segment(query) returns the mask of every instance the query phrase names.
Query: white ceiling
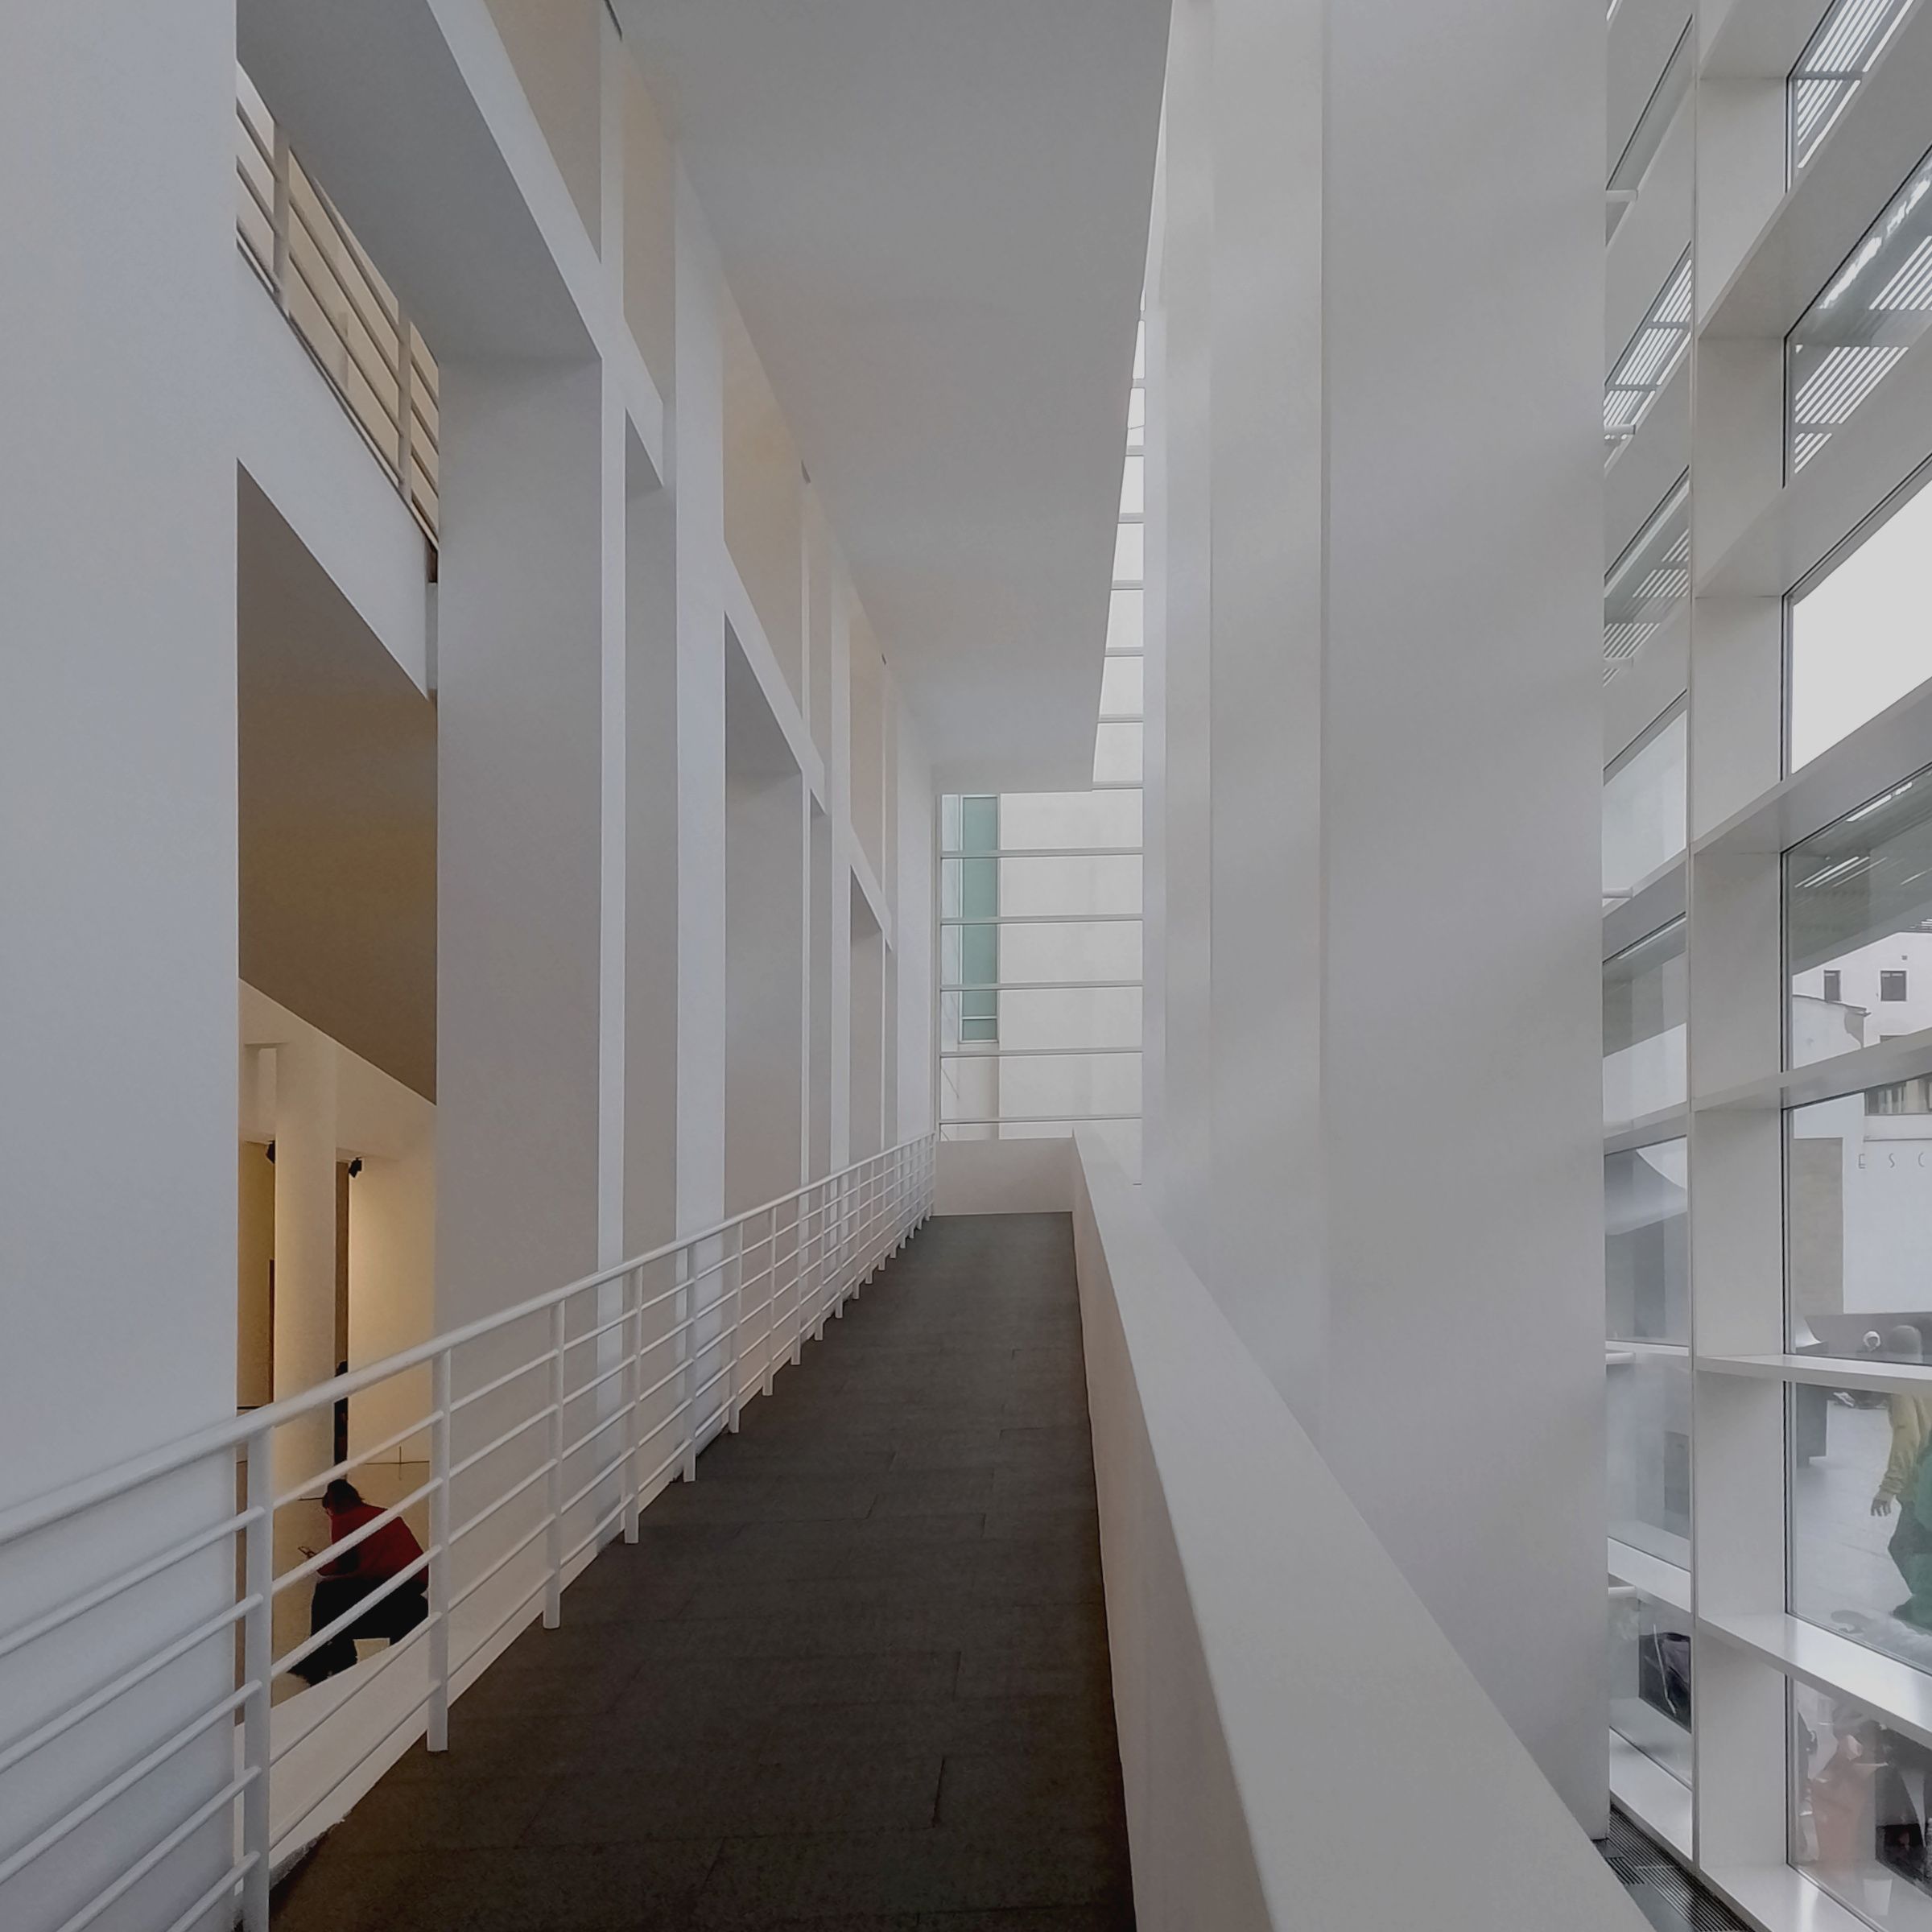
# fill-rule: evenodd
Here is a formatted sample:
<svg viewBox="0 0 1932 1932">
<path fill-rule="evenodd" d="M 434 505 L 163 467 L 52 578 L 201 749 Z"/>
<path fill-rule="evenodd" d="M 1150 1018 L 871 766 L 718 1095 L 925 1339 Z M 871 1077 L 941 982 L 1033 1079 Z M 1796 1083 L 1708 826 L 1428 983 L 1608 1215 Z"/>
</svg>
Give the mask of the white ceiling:
<svg viewBox="0 0 1932 1932">
<path fill-rule="evenodd" d="M 861 601 L 914 711 L 942 788 L 1084 786 L 1091 770 L 1134 333 L 1144 263 L 1167 25 L 1165 0 L 614 0 L 625 39 L 676 138 L 741 309 L 853 573 Z"/>
</svg>

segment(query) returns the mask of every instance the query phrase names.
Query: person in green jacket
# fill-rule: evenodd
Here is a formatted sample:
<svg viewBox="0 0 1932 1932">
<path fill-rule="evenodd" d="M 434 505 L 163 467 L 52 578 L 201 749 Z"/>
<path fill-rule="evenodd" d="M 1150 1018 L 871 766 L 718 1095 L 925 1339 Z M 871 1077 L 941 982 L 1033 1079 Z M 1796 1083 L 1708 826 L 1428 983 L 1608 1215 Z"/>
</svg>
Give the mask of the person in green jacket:
<svg viewBox="0 0 1932 1932">
<path fill-rule="evenodd" d="M 1897 1505 L 1901 1518 L 1888 1543 L 1889 1552 L 1911 1594 L 1892 1614 L 1921 1629 L 1932 1630 L 1932 1459 L 1926 1452 L 1932 1440 L 1932 1394 L 1892 1393 L 1886 1399 L 1891 1427 L 1891 1454 L 1871 1507 L 1872 1515 L 1884 1517 Z M 1900 1324 L 1885 1335 L 1883 1352 L 1888 1360 L 1917 1363 L 1923 1361 L 1923 1346 L 1918 1330 L 1909 1324 Z"/>
</svg>

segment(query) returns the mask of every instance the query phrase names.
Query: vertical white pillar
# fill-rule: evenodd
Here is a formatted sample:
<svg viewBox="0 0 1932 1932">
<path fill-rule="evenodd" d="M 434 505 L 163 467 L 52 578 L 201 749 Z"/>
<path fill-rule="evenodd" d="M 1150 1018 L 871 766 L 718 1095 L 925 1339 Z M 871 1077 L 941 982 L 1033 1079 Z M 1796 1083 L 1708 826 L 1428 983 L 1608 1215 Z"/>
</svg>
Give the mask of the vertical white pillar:
<svg viewBox="0 0 1932 1932">
<path fill-rule="evenodd" d="M 828 778 L 832 825 L 830 869 L 821 889 L 827 894 L 829 949 L 828 997 L 831 1017 L 830 1095 L 831 1171 L 840 1171 L 853 1158 L 852 1120 L 852 806 L 850 679 L 851 621 L 849 588 L 842 576 L 834 581 L 831 605 L 831 753 Z"/>
<path fill-rule="evenodd" d="M 0 1282 L 5 1282 L 6 1347 L 0 1353 L 0 1506 L 44 1491 L 233 1414 L 237 1331 L 237 838 L 235 450 L 231 417 L 236 139 L 233 1 L 12 0 L 0 10 L 0 262 L 5 262 L 0 372 Z M 61 1924 L 233 1776 L 233 1744 L 220 1725 L 0 1890 L 0 1922 Z M 233 1652 L 211 1643 L 176 1662 L 63 1740 L 57 1777 L 27 1769 L 9 1782 L 9 1841 L 23 1840 L 233 1687 Z M 134 1515 L 38 1539 L 33 1590 L 76 1592 L 233 1511 L 233 1476 L 212 1466 L 149 1487 Z M 0 1692 L 10 1737 L 30 1730 L 102 1680 L 99 1619 L 85 1619 L 8 1661 Z M 234 1557 L 222 1545 L 142 1587 L 120 1655 L 146 1655 L 233 1600 Z M 233 1824 L 225 1809 L 114 1907 L 122 1923 L 168 1926 L 230 1865 Z"/>
<path fill-rule="evenodd" d="M 273 1331 L 274 1395 L 279 1401 L 303 1393 L 331 1377 L 336 1371 L 337 1191 L 336 1162 L 337 1060 L 333 1042 L 305 1026 L 275 1046 L 275 1285 Z M 332 1414 L 323 1408 L 277 1432 L 274 1473 L 279 1492 L 308 1484 L 332 1461 Z"/>
<path fill-rule="evenodd" d="M 606 426 L 602 373 L 596 364 L 450 362 L 443 366 L 443 539 L 440 587 L 438 1325 L 445 1327 L 502 1308 L 591 1270 L 599 1251 L 604 971 L 603 857 L 606 810 L 604 719 L 609 591 L 604 551 Z"/>
<path fill-rule="evenodd" d="M 724 520 L 721 271 L 688 182 L 680 169 L 675 188 L 675 290 L 677 374 L 675 403 L 676 642 L 678 1042 L 677 1219 L 680 1228 L 700 1228 L 720 1219 L 724 1196 L 725 926 Z"/>
<path fill-rule="evenodd" d="M 1581 1823 L 1600 1831 L 1604 1815 L 1600 976 L 1603 24 L 1591 8 L 1509 0 L 1446 10 L 1412 0 L 1331 0 L 1327 17 L 1322 359 L 1327 400 L 1327 649 L 1322 700 L 1329 1340 L 1322 1447 L 1352 1497 Z M 1451 167 L 1459 188 L 1451 221 L 1417 184 Z"/>
<path fill-rule="evenodd" d="M 0 574 L 7 605 L 0 652 L 0 899 L 9 935 L 0 966 L 0 1278 L 42 1287 L 12 1296 L 0 1388 L 0 1502 L 31 1494 L 227 1414 L 233 1404 L 237 906 L 234 441 L 229 417 L 234 199 L 233 7 L 222 0 L 187 0 L 163 13 L 132 0 L 19 0 L 0 11 L 0 124 L 6 127 L 8 190 L 0 196 L 0 258 L 6 262 L 6 352 L 0 370 Z M 111 1162 L 110 1199 L 101 1195 L 106 1141 L 139 1154 Z"/>
</svg>

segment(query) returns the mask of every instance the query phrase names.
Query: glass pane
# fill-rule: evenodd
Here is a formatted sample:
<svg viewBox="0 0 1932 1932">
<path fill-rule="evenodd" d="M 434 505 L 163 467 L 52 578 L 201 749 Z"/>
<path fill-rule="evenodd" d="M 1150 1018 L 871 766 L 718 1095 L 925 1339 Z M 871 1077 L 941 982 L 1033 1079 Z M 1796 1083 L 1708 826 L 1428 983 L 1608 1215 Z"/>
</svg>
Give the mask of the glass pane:
<svg viewBox="0 0 1932 1932">
<path fill-rule="evenodd" d="M 1688 1620 L 1667 1607 L 1644 1599 L 1623 1597 L 1610 1600 L 1610 1728 L 1685 1784 L 1690 1783 L 1691 1754 L 1691 1645 Z"/>
<path fill-rule="evenodd" d="M 1923 1932 L 1932 1922 L 1932 1879 L 1928 1876 L 1926 1845 L 1927 1781 L 1932 1776 L 1932 1752 L 1850 1700 L 1801 1684 L 1793 1684 L 1790 1732 L 1793 1794 L 1791 1861 L 1834 1898 L 1885 1932 Z"/>
<path fill-rule="evenodd" d="M 1902 18 L 1909 0 L 1835 0 L 1789 76 L 1790 161 L 1794 175 L 1808 163 L 1889 41 L 1893 29 Z"/>
<path fill-rule="evenodd" d="M 1681 856 L 1686 848 L 1687 720 L 1681 709 L 1672 715 L 1607 776 L 1604 787 L 1603 894 L 1606 905 L 1630 896 L 1637 887 Z"/>
<path fill-rule="evenodd" d="M 1122 514 L 1137 516 L 1143 514 L 1145 507 L 1144 471 L 1145 457 L 1141 455 L 1129 455 L 1125 462 L 1121 509 Z"/>
<path fill-rule="evenodd" d="M 1932 156 L 1925 158 L 1790 333 L 1787 341 L 1788 459 L 1790 473 L 1798 473 L 1875 392 L 1932 319 Z"/>
<path fill-rule="evenodd" d="M 1144 591 L 1138 588 L 1117 588 L 1112 592 L 1105 649 L 1111 653 L 1139 653 L 1143 648 Z"/>
<path fill-rule="evenodd" d="M 1687 1141 L 1678 1139 L 1605 1158 L 1606 1334 L 1613 1340 L 1687 1342 L 1687 1231 L 1686 1221 Z"/>
<path fill-rule="evenodd" d="M 998 848 L 998 801 L 997 797 L 980 796 L 962 799 L 960 818 L 961 851 L 970 852 L 993 852 Z"/>
<path fill-rule="evenodd" d="M 1608 576 L 1605 584 L 1604 652 L 1608 669 L 1613 671 L 1629 661 L 1682 605 L 1689 589 L 1688 482 L 1679 484 L 1639 535 Z"/>
<path fill-rule="evenodd" d="M 1606 1352 L 1609 1534 L 1613 1538 L 1682 1567 L 1689 1564 L 1690 1377 L 1686 1357 L 1634 1352 L 1611 1344 Z"/>
<path fill-rule="evenodd" d="M 1139 585 L 1142 581 L 1144 566 L 1144 526 L 1137 523 L 1121 525 L 1117 527 L 1113 580 L 1118 585 Z"/>
<path fill-rule="evenodd" d="M 1932 1472 L 1924 1453 L 1932 1437 L 1932 1394 L 1886 1394 L 1794 1384 L 1789 1392 L 1791 1614 L 1922 1668 L 1932 1666 Z M 1918 1360 L 1918 1331 L 1906 1323 L 1886 1327 L 1886 1353 Z"/>
<path fill-rule="evenodd" d="M 1679 919 L 1606 962 L 1604 969 L 1604 1116 L 1606 1127 L 1622 1125 L 1678 1105 L 1686 1100 L 1686 1024 L 1687 1009 L 1684 922 Z"/>
<path fill-rule="evenodd" d="M 1922 487 L 1790 606 L 1790 715 L 1791 768 L 1797 770 L 1932 676 L 1932 490 Z"/>
<path fill-rule="evenodd" d="M 1789 980 L 1789 1064 L 1801 1067 L 1932 1026 L 1932 773 L 1918 774 L 1788 851 L 1784 865 Z"/>
<path fill-rule="evenodd" d="M 1921 1322 L 1932 1333 L 1932 1084 L 1921 1079 L 1787 1112 L 1787 1265 L 1792 1342 L 1795 1348 L 1843 1356 L 1896 1354 L 1885 1339 L 1903 1323 Z"/>
</svg>

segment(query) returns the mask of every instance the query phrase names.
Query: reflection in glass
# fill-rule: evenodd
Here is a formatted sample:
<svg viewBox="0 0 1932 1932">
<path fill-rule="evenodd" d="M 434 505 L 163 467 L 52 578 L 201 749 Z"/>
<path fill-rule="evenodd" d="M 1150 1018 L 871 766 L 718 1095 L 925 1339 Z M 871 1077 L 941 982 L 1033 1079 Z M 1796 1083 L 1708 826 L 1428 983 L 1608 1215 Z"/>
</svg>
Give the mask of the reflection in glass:
<svg viewBox="0 0 1932 1932">
<path fill-rule="evenodd" d="M 1604 1164 L 1607 1334 L 1612 1344 L 1620 1340 L 1688 1343 L 1686 1140 L 1679 1138 L 1606 1157 Z"/>
<path fill-rule="evenodd" d="M 1795 1383 L 1790 1389 L 1790 1605 L 1792 1614 L 1922 1669 L 1932 1667 L 1932 1470 L 1924 1454 L 1932 1439 L 1932 1394 L 1842 1390 Z M 1894 1322 L 1883 1330 L 1880 1349 L 1886 1357 L 1915 1363 L 1923 1356 L 1918 1330 Z"/>
<path fill-rule="evenodd" d="M 1690 1497 L 1690 1381 L 1687 1356 L 1620 1348 L 1613 1341 L 1606 1353 L 1609 1534 L 1612 1538 L 1681 1567 L 1688 1567 Z"/>
<path fill-rule="evenodd" d="M 1690 539 L 1687 479 L 1681 481 L 1634 539 L 1610 573 L 1605 582 L 1604 650 L 1606 679 L 1631 659 L 1680 608 L 1688 596 Z"/>
<path fill-rule="evenodd" d="M 1793 476 L 1802 471 L 1872 395 L 1932 321 L 1932 154 L 1919 165 L 1791 332 L 1787 341 L 1788 464 Z"/>
<path fill-rule="evenodd" d="M 1685 962 L 1685 923 L 1680 918 L 1607 961 L 1604 969 L 1604 1117 L 1606 1126 L 1621 1125 L 1682 1104 L 1686 1097 L 1685 1031 L 1687 999 Z"/>
<path fill-rule="evenodd" d="M 1788 1065 L 1800 1067 L 1932 1026 L 1932 770 L 1910 777 L 1788 851 L 1785 858 L 1785 906 L 1789 981 Z"/>
<path fill-rule="evenodd" d="M 1909 0 L 1835 0 L 1793 68 L 1788 80 L 1789 163 L 1793 176 L 1807 163 L 1889 41 L 1893 31 L 1905 14 Z"/>
<path fill-rule="evenodd" d="M 1603 853 L 1603 897 L 1606 904 L 1629 897 L 1637 887 L 1682 855 L 1686 847 L 1687 720 L 1680 707 L 1656 725 L 1608 772 L 1604 786 Z"/>
<path fill-rule="evenodd" d="M 1609 1620 L 1610 1720 L 1612 1730 L 1686 1785 L 1691 1781 L 1691 1645 L 1688 1620 L 1665 1605 L 1632 1596 L 1612 1597 Z"/>
<path fill-rule="evenodd" d="M 1847 1699 L 1794 1683 L 1790 1730 L 1793 1795 L 1790 1857 L 1824 1890 L 1885 1932 L 1921 1932 L 1932 1920 L 1932 1877 L 1928 1875 L 1925 1832 L 1932 1752 Z"/>
<path fill-rule="evenodd" d="M 1791 770 L 1801 767 L 1932 676 L 1932 491 L 1922 488 L 1898 506 L 1790 605 L 1789 705 Z"/>
</svg>

